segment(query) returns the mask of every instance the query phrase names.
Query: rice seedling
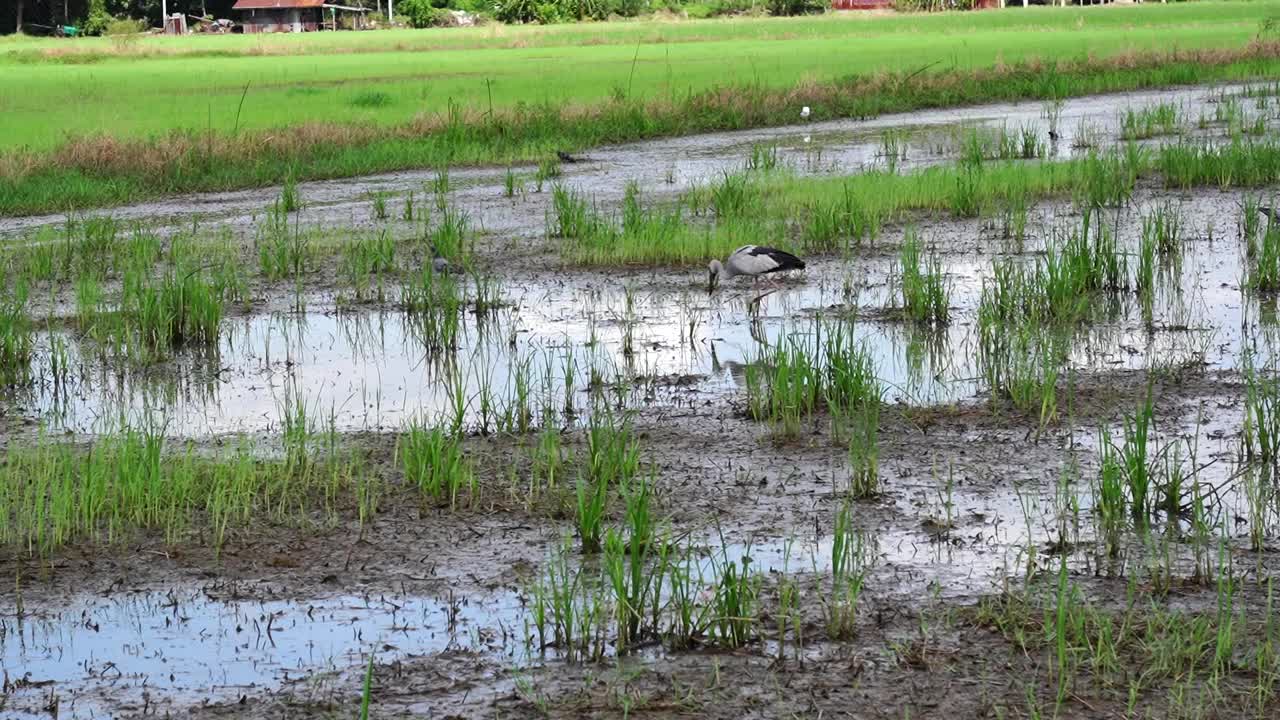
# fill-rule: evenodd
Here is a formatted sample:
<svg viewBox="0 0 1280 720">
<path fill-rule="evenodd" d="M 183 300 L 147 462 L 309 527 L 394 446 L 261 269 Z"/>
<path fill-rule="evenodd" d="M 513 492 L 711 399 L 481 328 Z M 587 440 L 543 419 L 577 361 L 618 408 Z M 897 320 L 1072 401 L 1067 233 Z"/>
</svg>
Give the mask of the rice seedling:
<svg viewBox="0 0 1280 720">
<path fill-rule="evenodd" d="M 1080 173 L 1078 183 L 1073 189 L 1073 198 L 1077 206 L 1084 208 L 1093 208 L 1126 205 L 1131 198 L 1137 179 L 1146 165 L 1144 152 L 1136 143 L 1131 142 L 1125 146 L 1124 155 L 1113 153 L 1102 154 L 1091 150 L 1077 167 Z"/>
<path fill-rule="evenodd" d="M 561 176 L 561 167 L 559 161 L 552 159 L 541 161 L 535 174 L 536 191 L 540 193 L 545 182 L 557 179 Z"/>
<path fill-rule="evenodd" d="M 761 171 L 765 172 L 774 170 L 779 164 L 778 146 L 773 143 L 753 143 L 744 168 L 749 171 Z"/>
<path fill-rule="evenodd" d="M 263 222 L 255 226 L 255 245 L 258 251 L 260 273 L 269 280 L 278 280 L 290 277 L 300 280 L 303 274 L 308 271 L 312 253 L 309 236 L 296 226 L 290 230 L 287 216 L 282 204 L 276 203 L 268 212 Z"/>
<path fill-rule="evenodd" d="M 811 207 L 809 221 L 803 227 L 803 247 L 810 252 L 826 252 L 846 249 L 849 245 L 860 246 L 864 243 L 874 244 L 879 235 L 884 219 L 878 212 L 860 201 L 849 183 L 843 183 L 840 197 L 829 205 L 817 201 Z"/>
<path fill-rule="evenodd" d="M 1155 479 L 1152 466 L 1150 445 L 1153 441 L 1154 408 L 1152 396 L 1149 391 L 1146 400 L 1133 415 L 1126 414 L 1123 424 L 1123 445 L 1113 446 L 1128 492 L 1128 505 L 1135 528 L 1147 528 L 1151 508 L 1148 500 Z"/>
<path fill-rule="evenodd" d="M 1245 194 L 1241 202 L 1241 214 L 1237 223 L 1237 229 L 1243 246 L 1247 252 L 1247 257 L 1252 257 L 1260 232 L 1265 230 L 1270 223 L 1263 223 L 1260 209 L 1262 201 L 1257 194 Z"/>
<path fill-rule="evenodd" d="M 1016 241 L 1016 244 L 1009 250 L 1020 251 L 1026 235 L 1029 205 L 1027 196 L 1023 193 L 1014 193 L 1006 201 L 1001 211 L 1001 237 L 1006 240 Z"/>
<path fill-rule="evenodd" d="M 543 430 L 539 433 L 531 470 L 531 480 L 540 486 L 552 489 L 558 487 L 561 474 L 565 462 L 560 439 L 560 432 L 551 425 L 544 425 Z"/>
<path fill-rule="evenodd" d="M 823 601 L 827 633 L 831 639 L 840 640 L 852 638 L 856 632 L 857 610 L 864 586 L 875 556 L 873 544 L 865 534 L 854 526 L 852 520 L 852 506 L 846 501 L 836 513 L 831 552 L 831 595 Z"/>
<path fill-rule="evenodd" d="M 25 283 L 19 282 L 0 294 L 0 385 L 13 385 L 25 378 L 28 372 L 33 343 L 30 322 L 27 312 L 28 289 Z"/>
<path fill-rule="evenodd" d="M 777 639 L 778 650 L 777 657 L 779 661 L 786 659 L 786 647 L 788 630 L 792 636 L 796 659 L 799 660 L 801 650 L 804 646 L 804 625 L 801 615 L 801 596 L 799 584 L 785 573 L 781 573 L 777 581 L 778 612 L 776 613 L 778 630 Z M 789 539 L 784 545 L 782 559 L 782 568 L 789 568 L 792 551 L 792 543 Z"/>
<path fill-rule="evenodd" d="M 396 270 L 396 243 L 386 231 L 381 231 L 374 235 L 356 237 L 354 241 L 343 246 L 339 269 L 339 274 L 351 290 L 351 300 L 358 302 L 373 300 L 379 303 L 387 302 L 385 278 Z"/>
<path fill-rule="evenodd" d="M 1041 113 L 1041 117 L 1047 121 L 1049 138 L 1056 139 L 1059 135 L 1059 130 L 1062 112 L 1065 106 L 1065 100 L 1058 98 L 1054 98 L 1044 103 Z"/>
<path fill-rule="evenodd" d="M 1243 372 L 1245 381 L 1245 398 L 1241 440 L 1247 461 L 1275 465 L 1280 458 L 1280 383 L 1273 368 L 1255 366 L 1251 354 L 1246 354 Z"/>
<path fill-rule="evenodd" d="M 834 431 L 839 434 L 847 422 L 853 429 L 853 435 L 863 456 L 859 471 L 860 481 L 875 485 L 875 433 L 878 426 L 878 408 L 882 391 L 868 352 L 854 341 L 852 331 L 841 323 L 829 323 L 815 318 L 810 342 L 802 342 L 793 335 L 764 351 L 761 357 L 747 367 L 746 379 L 749 410 L 757 421 L 769 421 L 780 439 L 797 437 L 804 422 L 823 407 L 830 412 Z"/>
<path fill-rule="evenodd" d="M 950 210 L 957 217 L 962 218 L 977 217 L 982 211 L 982 201 L 979 194 L 981 170 L 975 170 L 971 168 L 965 172 L 955 176 L 953 189 L 950 195 Z"/>
<path fill-rule="evenodd" d="M 1110 230 L 1099 222 L 1095 225 L 1087 211 L 1079 227 L 1068 231 L 1056 230 L 1044 255 L 1032 269 L 1025 268 L 1008 259 L 994 263 L 991 276 L 984 281 L 979 307 L 980 325 L 1022 320 L 1055 324 L 1079 322 L 1087 317 L 1087 311 L 1097 298 L 1122 295 L 1129 287 L 1127 262 Z"/>
<path fill-rule="evenodd" d="M 278 461 L 264 461 L 245 443 L 209 458 L 186 445 L 168 453 L 162 427 L 126 427 L 98 439 L 90 453 L 66 443 L 47 440 L 30 447 L 10 446 L 0 466 L 0 543 L 34 556 L 46 557 L 65 545 L 81 541 L 124 542 L 140 531 L 158 531 L 170 545 L 190 536 L 206 538 L 216 550 L 221 547 L 229 529 L 263 519 L 279 522 L 313 522 L 315 509 L 325 509 L 325 486 L 335 481 L 344 488 L 350 483 L 349 465 L 335 465 L 336 478 Z"/>
<path fill-rule="evenodd" d="M 1011 133 L 1006 129 L 1002 129 L 995 152 L 998 158 L 1004 160 L 1028 160 L 1042 158 L 1046 155 L 1047 148 L 1038 131 L 1034 126 L 1022 126 L 1017 132 Z"/>
<path fill-rule="evenodd" d="M 553 226 L 549 223 L 548 235 L 571 240 L 584 239 L 594 232 L 600 221 L 588 207 L 587 200 L 574 191 L 557 184 L 552 189 L 553 197 L 552 204 L 555 221 Z"/>
<path fill-rule="evenodd" d="M 989 320 L 987 315 L 980 314 L 978 364 L 993 402 L 998 398 L 1007 399 L 1018 411 L 1036 415 L 1041 430 L 1055 419 L 1058 413 L 1057 382 L 1066 360 L 1068 340 L 1065 334 L 1051 327 L 1024 320 L 1010 323 Z"/>
<path fill-rule="evenodd" d="M 539 637 L 538 647 L 544 649 L 554 646 L 569 662 L 594 661 L 604 658 L 610 615 L 607 606 L 607 597 L 598 579 L 590 577 L 583 568 L 571 568 L 567 558 L 569 550 L 561 546 L 551 554 L 541 577 L 530 590 L 529 594 L 532 599 L 532 614 Z"/>
<path fill-rule="evenodd" d="M 970 169 L 979 168 L 987 158 L 993 157 L 997 154 L 993 148 L 996 144 L 996 139 L 984 129 L 976 128 L 967 128 L 960 139 L 958 152 L 960 165 Z"/>
<path fill-rule="evenodd" d="M 552 200 L 558 217 L 549 232 L 569 240 L 563 246 L 564 254 L 574 262 L 596 264 L 627 263 L 637 261 L 686 261 L 706 258 L 710 244 L 703 229 L 685 224 L 679 204 L 668 209 L 645 207 L 636 184 L 628 183 L 621 211 L 620 226 L 587 208 L 585 201 L 570 194 Z"/>
<path fill-rule="evenodd" d="M 1097 128 L 1082 117 L 1078 122 L 1072 140 L 1071 146 L 1073 150 L 1085 150 L 1097 147 L 1098 143 L 1096 139 L 1099 134 Z"/>
<path fill-rule="evenodd" d="M 1185 189 L 1201 186 L 1216 186 L 1221 188 L 1242 187 L 1263 187 L 1280 180 L 1280 144 L 1268 141 L 1247 141 L 1236 138 L 1228 144 L 1216 146 L 1186 142 L 1163 146 L 1158 153 L 1157 166 L 1167 187 Z"/>
<path fill-rule="evenodd" d="M 360 711 L 360 720 L 369 720 L 369 714 L 371 702 L 374 661 L 375 654 L 370 652 L 363 683 L 362 695 Z"/>
<path fill-rule="evenodd" d="M 431 190 L 435 197 L 437 209 L 443 211 L 448 205 L 448 195 L 451 189 L 448 165 L 441 165 L 437 170 L 431 184 Z"/>
<path fill-rule="evenodd" d="M 413 222 L 415 219 L 415 196 L 413 191 L 410 191 L 406 197 L 402 213 L 402 220 L 406 222 Z"/>
<path fill-rule="evenodd" d="M 597 412 L 592 414 L 587 434 L 587 465 L 579 474 L 576 489 L 576 518 L 583 551 L 591 553 L 600 552 L 604 518 L 607 511 L 611 488 L 630 488 L 639 466 L 639 448 L 632 436 L 628 419 L 624 416 L 615 416 L 607 412 Z"/>
<path fill-rule="evenodd" d="M 1120 115 L 1121 138 L 1127 141 L 1148 139 L 1160 135 L 1169 135 L 1181 133 L 1182 113 L 1179 107 L 1172 103 L 1159 103 L 1135 111 L 1132 107 L 1127 109 Z"/>
<path fill-rule="evenodd" d="M 1101 455 L 1097 482 L 1094 486 L 1093 508 L 1097 516 L 1100 527 L 1100 537 L 1104 540 L 1109 556 L 1116 557 L 1120 554 L 1122 533 L 1127 525 L 1128 504 L 1124 491 L 1124 467 L 1119 457 L 1108 430 L 1102 429 L 1099 441 Z"/>
<path fill-rule="evenodd" d="M 477 489 L 477 481 L 470 463 L 463 454 L 460 437 L 437 427 L 429 429 L 416 420 L 410 422 L 399 439 L 396 452 L 401 463 L 407 480 L 417 486 L 421 493 L 438 504 L 446 504 L 452 509 L 456 508 L 459 494 L 465 490 L 474 497 Z"/>
<path fill-rule="evenodd" d="M 518 192 L 523 192 L 522 184 L 512 168 L 508 167 L 504 175 L 504 195 L 509 198 L 514 198 Z"/>
<path fill-rule="evenodd" d="M 879 427 L 880 401 L 878 397 L 853 407 L 842 419 L 849 435 L 849 447 L 847 456 L 849 467 L 849 486 L 850 496 L 856 499 L 864 499 L 876 496 L 880 493 L 879 472 Z"/>
<path fill-rule="evenodd" d="M 464 306 L 462 292 L 453 276 L 435 272 L 431 264 L 427 263 L 420 270 L 405 281 L 401 293 L 401 304 L 406 313 L 406 321 L 415 337 L 432 353 L 448 352 L 456 349 L 458 337 L 462 327 L 461 313 Z"/>
<path fill-rule="evenodd" d="M 128 272 L 124 277 L 119 316 L 124 322 L 108 330 L 117 334 L 116 344 L 133 349 L 135 339 L 148 352 L 162 355 L 185 346 L 217 346 L 221 322 L 225 314 L 225 301 L 222 289 L 216 286 L 209 274 L 202 270 L 187 271 L 182 268 L 174 268 L 156 280 L 135 271 Z"/>
<path fill-rule="evenodd" d="M 301 209 L 301 200 L 297 185 L 297 181 L 296 177 L 293 173 L 289 173 L 286 177 L 278 199 L 278 206 L 283 213 L 294 213 Z"/>
<path fill-rule="evenodd" d="M 373 201 L 372 205 L 374 218 L 378 220 L 385 220 L 388 218 L 387 205 L 387 193 L 383 191 L 376 191 L 373 196 Z"/>
<path fill-rule="evenodd" d="M 899 261 L 900 298 L 903 311 L 912 322 L 928 325 L 944 325 L 948 322 L 949 311 L 950 287 L 943 272 L 941 262 L 932 248 L 927 258 L 923 257 L 919 233 L 913 228 L 908 228 L 904 235 Z"/>
<path fill-rule="evenodd" d="M 1141 239 L 1143 243 L 1151 242 L 1162 260 L 1177 267 L 1181 267 L 1182 247 L 1182 218 L 1177 208 L 1172 203 L 1165 203 L 1157 206 L 1142 217 L 1142 229 Z"/>
<path fill-rule="evenodd" d="M 762 582 L 759 574 L 751 570 L 750 547 L 746 549 L 737 563 L 729 557 L 722 540 L 722 548 L 720 554 L 712 553 L 711 560 L 713 583 L 712 612 L 707 633 L 710 640 L 726 647 L 735 648 L 743 647 L 754 639 L 757 622 L 756 611 Z"/>
<path fill-rule="evenodd" d="M 628 533 L 626 538 L 611 528 L 606 535 L 603 562 L 613 593 L 613 600 L 617 615 L 617 646 L 621 652 L 642 639 L 647 613 L 649 630 L 656 633 L 662 608 L 664 579 L 669 565 L 670 543 L 656 537 L 650 509 L 653 472 L 647 479 L 643 474 L 619 487 L 626 505 L 625 522 Z"/>
<path fill-rule="evenodd" d="M 880 149 L 879 156 L 884 160 L 886 172 L 892 174 L 897 172 L 899 163 L 906 160 L 908 134 L 904 130 L 896 129 L 885 129 L 880 136 Z"/>
<path fill-rule="evenodd" d="M 1155 233 L 1145 232 L 1145 227 L 1140 240 L 1135 279 L 1135 291 L 1139 299 L 1144 324 L 1149 328 L 1153 326 L 1156 268 L 1158 242 Z"/>
<path fill-rule="evenodd" d="M 448 207 L 441 211 L 438 222 L 428 230 L 425 237 L 429 246 L 435 253 L 451 262 L 466 265 L 470 252 L 468 241 L 470 237 L 470 216 L 466 211 Z"/>
<path fill-rule="evenodd" d="M 723 172 L 719 182 L 710 187 L 710 205 L 718 220 L 723 220 L 742 217 L 748 214 L 753 193 L 750 182 L 745 175 Z"/>
</svg>

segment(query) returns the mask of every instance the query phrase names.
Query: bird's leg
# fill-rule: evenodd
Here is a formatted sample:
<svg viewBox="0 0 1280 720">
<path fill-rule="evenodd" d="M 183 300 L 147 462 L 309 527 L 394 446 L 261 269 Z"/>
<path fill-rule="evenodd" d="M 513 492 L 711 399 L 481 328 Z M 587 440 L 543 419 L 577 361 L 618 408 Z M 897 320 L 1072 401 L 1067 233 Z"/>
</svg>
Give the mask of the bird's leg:
<svg viewBox="0 0 1280 720">
<path fill-rule="evenodd" d="M 758 313 L 760 302 L 766 297 L 777 292 L 777 288 L 773 288 L 758 295 L 748 303 L 748 308 L 751 313 L 754 314 Z"/>
</svg>

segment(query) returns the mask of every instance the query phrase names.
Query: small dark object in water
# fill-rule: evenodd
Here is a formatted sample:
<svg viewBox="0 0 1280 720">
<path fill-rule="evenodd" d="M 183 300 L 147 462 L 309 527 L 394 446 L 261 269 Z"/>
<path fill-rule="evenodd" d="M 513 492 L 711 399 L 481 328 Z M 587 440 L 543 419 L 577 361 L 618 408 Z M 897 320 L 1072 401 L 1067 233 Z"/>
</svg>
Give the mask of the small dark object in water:
<svg viewBox="0 0 1280 720">
<path fill-rule="evenodd" d="M 1050 129 L 1048 134 L 1050 139 L 1052 143 L 1057 143 L 1059 139 L 1059 135 L 1056 130 Z"/>
<path fill-rule="evenodd" d="M 556 154 L 560 161 L 566 163 L 576 163 L 581 162 L 581 159 L 571 155 L 566 152 L 558 150 Z"/>
</svg>

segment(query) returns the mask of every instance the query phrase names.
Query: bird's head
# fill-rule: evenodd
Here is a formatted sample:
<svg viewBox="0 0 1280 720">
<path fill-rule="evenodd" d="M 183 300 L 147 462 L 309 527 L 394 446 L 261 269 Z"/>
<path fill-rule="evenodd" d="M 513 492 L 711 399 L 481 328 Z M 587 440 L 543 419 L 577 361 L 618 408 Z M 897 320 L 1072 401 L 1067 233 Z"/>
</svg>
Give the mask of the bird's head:
<svg viewBox="0 0 1280 720">
<path fill-rule="evenodd" d="M 722 266 L 719 260 L 713 259 L 709 264 L 709 273 L 708 292 L 709 294 L 714 291 L 720 275 L 722 271 Z"/>
</svg>

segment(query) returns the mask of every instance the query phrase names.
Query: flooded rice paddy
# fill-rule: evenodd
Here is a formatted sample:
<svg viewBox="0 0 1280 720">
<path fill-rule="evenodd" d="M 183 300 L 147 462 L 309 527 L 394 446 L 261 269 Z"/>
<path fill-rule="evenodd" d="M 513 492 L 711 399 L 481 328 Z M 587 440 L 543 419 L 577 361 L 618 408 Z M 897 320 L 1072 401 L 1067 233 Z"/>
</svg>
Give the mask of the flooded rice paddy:
<svg viewBox="0 0 1280 720">
<path fill-rule="evenodd" d="M 316 249 L 308 274 L 266 276 L 243 281 L 209 342 L 192 342 L 189 328 L 140 353 L 94 293 L 127 294 L 134 279 L 36 282 L 27 372 L 5 383 L 1 415 L 8 466 L 95 474 L 92 457 L 110 458 L 103 476 L 121 483 L 133 445 L 102 443 L 143 427 L 140 448 L 165 447 L 145 472 L 160 479 L 224 477 L 206 459 L 263 479 L 240 517 L 233 509 L 244 485 L 180 496 L 138 521 L 122 511 L 56 544 L 42 531 L 11 539 L 0 562 L 12 578 L 0 609 L 0 717 L 114 717 L 167 714 L 321 717 L 358 711 L 474 716 L 615 715 L 756 707 L 763 716 L 795 710 L 787 693 L 767 690 L 785 677 L 843 708 L 864 700 L 936 715 L 939 674 L 960 673 L 977 690 L 959 700 L 970 711 L 1029 716 L 1056 705 L 1074 718 L 1135 703 L 1148 715 L 1179 711 L 1191 680 L 1170 675 L 1061 691 L 1067 667 L 1115 679 L 1110 670 L 1007 641 L 1016 622 L 1045 634 L 1031 590 L 1045 583 L 1095 611 L 1126 595 L 1175 594 L 1180 611 L 1222 615 L 1223 576 L 1238 584 L 1239 631 L 1270 612 L 1269 585 L 1280 507 L 1268 470 L 1274 414 L 1275 297 L 1257 291 L 1258 262 L 1243 240 L 1249 215 L 1276 187 L 1167 189 L 1145 178 L 1122 207 L 1088 208 L 1059 197 L 1029 201 L 1019 238 L 991 211 L 967 219 L 934 211 L 887 223 L 873 242 L 806 255 L 806 272 L 766 286 L 744 277 L 708 293 L 705 265 L 580 267 L 559 259 L 549 233 L 558 209 L 551 187 L 575 189 L 612 214 L 635 186 L 661 203 L 725 179 L 761 152 L 799 179 L 962 163 L 977 127 L 1036 137 L 1042 161 L 1137 146 L 1156 151 L 1167 133 L 1135 131 L 1125 112 L 1174 106 L 1182 142 L 1230 143 L 1229 122 L 1275 134 L 1271 112 L 1240 86 L 938 111 L 594 149 L 542 179 L 537 168 L 451 170 L 440 204 L 467 213 L 475 239 L 446 293 L 429 284 L 427 309 L 345 285 L 347 255 Z M 1124 275 L 1061 334 L 1012 323 L 993 339 L 991 319 L 1004 261 L 1045 268 L 1078 234 L 1112 242 Z M 436 172 L 299 184 L 302 207 L 287 222 L 333 240 L 375 231 L 409 244 L 419 224 L 394 218 L 412 190 L 425 206 Z M 252 267 L 279 189 L 187 198 L 93 213 L 139 224 L 175 247 L 185 232 L 214 243 L 207 259 L 239 247 Z M 1269 669 L 1260 665 L 1271 636 L 1269 621 L 1256 645 L 1227 647 L 1237 677 L 1192 705 L 1231 717 L 1270 716 Z M 944 323 L 904 321 L 904 247 L 917 233 L 946 288 Z M 18 251 L 56 242 L 65 218 L 0 219 L 0 231 Z M 399 254 L 387 275 L 389 297 L 432 256 Z M 1175 222 L 1178 228 L 1144 277 L 1151 222 Z M 843 382 L 865 361 L 877 388 L 869 405 Z M 55 443 L 89 458 L 66 465 L 21 453 Z M 46 505 L 19 490 L 0 497 L 0 516 Z M 720 694 L 722 666 L 754 699 Z M 850 671 L 865 680 L 863 699 L 843 695 Z M 1233 97 L 1236 120 L 1209 121 Z M 64 521 L 49 501 L 48 535 Z M 1015 617 L 1010 592 L 1033 609 Z"/>
</svg>

